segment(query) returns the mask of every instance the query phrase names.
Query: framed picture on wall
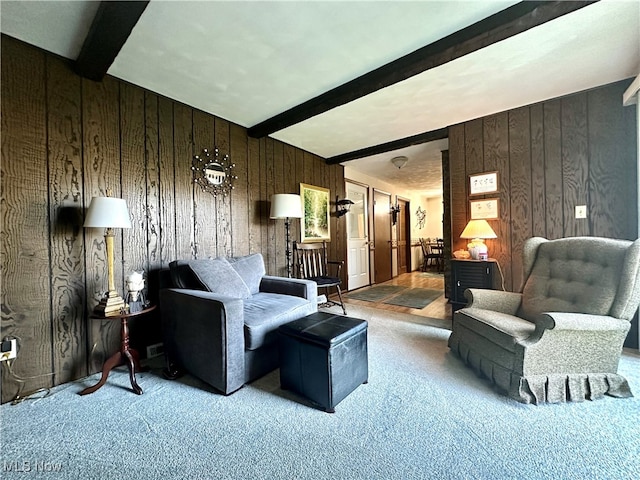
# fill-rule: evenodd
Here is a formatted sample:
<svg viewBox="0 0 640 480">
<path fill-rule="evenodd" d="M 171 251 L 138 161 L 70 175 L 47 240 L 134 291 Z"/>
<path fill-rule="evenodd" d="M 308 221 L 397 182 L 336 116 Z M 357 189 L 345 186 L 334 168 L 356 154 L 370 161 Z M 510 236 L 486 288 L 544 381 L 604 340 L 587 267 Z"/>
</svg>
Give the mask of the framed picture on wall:
<svg viewBox="0 0 640 480">
<path fill-rule="evenodd" d="M 489 199 L 470 200 L 470 212 L 471 220 L 482 219 L 486 220 L 499 218 L 499 198 L 493 198 Z"/>
<path fill-rule="evenodd" d="M 480 195 L 498 192 L 498 171 L 488 172 L 479 174 L 469 175 L 469 195 Z"/>
<path fill-rule="evenodd" d="M 303 205 L 303 215 L 301 229 L 301 242 L 308 243 L 322 241 L 330 241 L 330 222 L 329 189 L 300 183 L 300 194 Z"/>
</svg>

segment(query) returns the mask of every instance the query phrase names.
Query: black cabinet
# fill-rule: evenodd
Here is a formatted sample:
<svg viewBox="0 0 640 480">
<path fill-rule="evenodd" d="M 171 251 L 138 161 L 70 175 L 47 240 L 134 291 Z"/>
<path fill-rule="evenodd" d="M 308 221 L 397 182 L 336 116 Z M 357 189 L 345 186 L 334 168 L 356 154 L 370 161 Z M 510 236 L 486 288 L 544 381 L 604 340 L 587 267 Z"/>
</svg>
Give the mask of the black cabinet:
<svg viewBox="0 0 640 480">
<path fill-rule="evenodd" d="M 464 307 L 467 302 L 464 296 L 464 291 L 468 288 L 478 288 L 493 289 L 496 276 L 496 261 L 491 259 L 485 261 L 481 260 L 473 260 L 451 259 L 451 285 L 450 302 L 452 305 L 452 312 Z"/>
</svg>

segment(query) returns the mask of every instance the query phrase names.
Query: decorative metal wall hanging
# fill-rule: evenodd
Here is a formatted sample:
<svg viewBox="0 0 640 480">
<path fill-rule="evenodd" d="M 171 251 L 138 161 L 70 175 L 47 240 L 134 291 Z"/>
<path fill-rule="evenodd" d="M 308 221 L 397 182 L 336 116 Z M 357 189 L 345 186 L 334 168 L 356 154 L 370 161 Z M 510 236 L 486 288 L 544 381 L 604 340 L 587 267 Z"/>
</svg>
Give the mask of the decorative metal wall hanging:
<svg viewBox="0 0 640 480">
<path fill-rule="evenodd" d="M 419 205 L 417 211 L 416 209 L 417 228 L 419 229 L 423 229 L 425 225 L 427 213 L 425 209 L 424 211 Z"/>
<path fill-rule="evenodd" d="M 194 156 L 191 168 L 194 176 L 194 183 L 199 184 L 203 190 L 216 196 L 221 195 L 225 196 L 229 194 L 234 187 L 233 184 L 238 177 L 232 173 L 236 165 L 230 161 L 229 155 L 225 155 L 220 158 L 219 149 L 215 146 L 213 157 L 207 148 L 203 149 L 202 156 L 198 155 Z"/>
<path fill-rule="evenodd" d="M 398 216 L 401 210 L 400 206 L 396 203 L 396 205 L 390 205 L 390 213 L 392 216 L 392 224 L 395 225 L 397 224 Z"/>
</svg>

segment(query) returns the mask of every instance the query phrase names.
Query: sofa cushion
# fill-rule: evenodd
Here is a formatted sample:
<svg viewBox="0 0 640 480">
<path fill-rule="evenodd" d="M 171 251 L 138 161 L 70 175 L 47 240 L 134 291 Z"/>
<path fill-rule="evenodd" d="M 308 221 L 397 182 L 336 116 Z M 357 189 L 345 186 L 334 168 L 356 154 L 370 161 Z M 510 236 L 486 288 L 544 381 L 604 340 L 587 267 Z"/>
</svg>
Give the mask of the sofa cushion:
<svg viewBox="0 0 640 480">
<path fill-rule="evenodd" d="M 235 298 L 246 299 L 251 296 L 249 289 L 237 272 L 233 269 L 228 261 L 224 258 L 217 258 L 213 259 L 189 260 L 181 262 L 188 267 L 202 286 L 202 289 L 225 296 Z"/>
<path fill-rule="evenodd" d="M 206 288 L 192 270 L 187 261 L 182 260 L 171 261 L 169 266 L 171 283 L 173 287 L 185 289 L 198 290 L 206 291 Z"/>
<path fill-rule="evenodd" d="M 233 269 L 237 272 L 247 286 L 252 295 L 258 293 L 260 290 L 260 285 L 262 277 L 265 276 L 266 272 L 262 255 L 258 253 L 246 256 L 227 258 Z"/>
<path fill-rule="evenodd" d="M 244 307 L 245 347 L 248 350 L 255 350 L 265 345 L 278 340 L 277 329 L 280 325 L 299 319 L 316 311 L 317 307 L 314 303 L 300 297 L 261 292 L 252 296 L 249 300 L 245 300 Z"/>
<path fill-rule="evenodd" d="M 626 248 L 609 249 L 605 255 L 593 238 L 573 238 L 571 242 L 554 241 L 543 243 L 538 247 L 535 263 L 523 289 L 523 300 L 520 315 L 533 322 L 542 312 L 577 312 L 598 315 L 608 315 L 616 297 L 620 273 L 623 268 Z"/>
<path fill-rule="evenodd" d="M 458 325 L 463 326 L 490 341 L 511 352 L 515 352 L 515 344 L 527 338 L 533 334 L 535 330 L 535 324 L 531 322 L 518 317 L 498 312 L 478 308 L 468 307 L 456 312 L 455 320 Z"/>
</svg>

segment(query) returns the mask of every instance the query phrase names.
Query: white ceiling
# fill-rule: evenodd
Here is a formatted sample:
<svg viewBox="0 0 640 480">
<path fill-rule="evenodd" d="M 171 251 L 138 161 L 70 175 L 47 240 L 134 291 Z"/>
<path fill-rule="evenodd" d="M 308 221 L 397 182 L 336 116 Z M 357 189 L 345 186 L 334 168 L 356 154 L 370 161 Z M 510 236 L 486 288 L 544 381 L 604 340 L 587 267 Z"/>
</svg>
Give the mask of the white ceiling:
<svg viewBox="0 0 640 480">
<path fill-rule="evenodd" d="M 109 70 L 109 74 L 206 111 L 248 128 L 307 100 L 512 5 L 515 1 L 374 1 L 370 2 L 170 1 L 152 0 Z M 636 76 L 640 71 L 640 0 L 604 0 L 285 129 L 271 136 L 324 157 L 329 157 L 459 123 L 474 118 Z M 73 60 L 77 57 L 99 2 L 77 1 L 61 2 L 7 1 L 0 2 L 1 32 Z M 445 140 L 350 162 L 348 166 L 393 184 L 433 194 L 441 190 L 440 149 L 447 148 Z M 411 159 L 401 171 L 391 165 L 389 159 L 402 153 Z"/>
</svg>

